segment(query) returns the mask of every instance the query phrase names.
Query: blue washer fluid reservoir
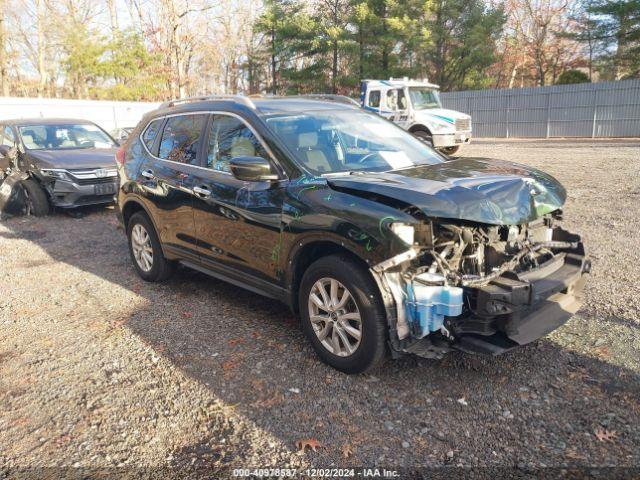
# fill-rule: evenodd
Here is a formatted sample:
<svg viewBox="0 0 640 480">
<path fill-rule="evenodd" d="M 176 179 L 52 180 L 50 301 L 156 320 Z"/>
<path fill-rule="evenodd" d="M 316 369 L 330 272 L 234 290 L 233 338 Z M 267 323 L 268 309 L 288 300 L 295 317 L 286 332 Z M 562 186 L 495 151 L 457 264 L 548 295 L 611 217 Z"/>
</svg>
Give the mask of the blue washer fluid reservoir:
<svg viewBox="0 0 640 480">
<path fill-rule="evenodd" d="M 412 282 L 408 287 L 407 311 L 412 321 L 414 335 L 418 338 L 422 338 L 432 332 L 439 330 L 443 324 L 444 316 L 457 316 L 462 313 L 463 299 L 463 289 L 459 287 L 454 287 L 442 285 L 426 285 L 416 282 Z"/>
</svg>

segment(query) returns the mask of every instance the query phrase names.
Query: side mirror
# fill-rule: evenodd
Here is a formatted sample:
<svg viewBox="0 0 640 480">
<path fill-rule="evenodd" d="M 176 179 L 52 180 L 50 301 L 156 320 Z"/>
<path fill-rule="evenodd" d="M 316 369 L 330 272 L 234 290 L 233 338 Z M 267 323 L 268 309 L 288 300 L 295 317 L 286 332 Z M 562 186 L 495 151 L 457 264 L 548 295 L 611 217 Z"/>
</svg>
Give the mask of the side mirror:
<svg viewBox="0 0 640 480">
<path fill-rule="evenodd" d="M 12 147 L 3 144 L 1 145 L 0 146 L 0 155 L 1 157 L 5 157 L 9 156 L 9 152 L 11 151 Z"/>
<path fill-rule="evenodd" d="M 239 156 L 231 159 L 230 164 L 230 168 L 232 173 L 237 179 L 245 181 L 267 181 L 278 180 L 279 176 L 271 172 L 271 164 L 265 159 L 261 157 L 251 156 Z"/>
</svg>

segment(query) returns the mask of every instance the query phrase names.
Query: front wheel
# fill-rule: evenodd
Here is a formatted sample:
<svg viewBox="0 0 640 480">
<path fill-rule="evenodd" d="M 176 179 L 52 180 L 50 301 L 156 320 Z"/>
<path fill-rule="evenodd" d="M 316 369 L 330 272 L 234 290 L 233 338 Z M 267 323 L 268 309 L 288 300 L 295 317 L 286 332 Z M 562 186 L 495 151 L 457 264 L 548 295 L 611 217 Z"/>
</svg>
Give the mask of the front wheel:
<svg viewBox="0 0 640 480">
<path fill-rule="evenodd" d="M 385 311 L 376 285 L 367 270 L 346 255 L 331 255 L 314 262 L 304 274 L 299 291 L 299 308 L 304 332 L 316 352 L 324 362 L 345 373 L 361 373 L 374 367 L 382 361 L 386 352 L 386 339 L 387 329 Z"/>
<path fill-rule="evenodd" d="M 32 178 L 27 178 L 21 182 L 23 188 L 26 193 L 28 214 L 31 214 L 35 216 L 47 216 L 50 212 L 51 208 L 47 194 L 39 183 Z"/>
<path fill-rule="evenodd" d="M 449 156 L 453 155 L 459 150 L 460 146 L 452 146 L 448 147 L 443 147 L 439 149 L 442 152 Z"/>
</svg>

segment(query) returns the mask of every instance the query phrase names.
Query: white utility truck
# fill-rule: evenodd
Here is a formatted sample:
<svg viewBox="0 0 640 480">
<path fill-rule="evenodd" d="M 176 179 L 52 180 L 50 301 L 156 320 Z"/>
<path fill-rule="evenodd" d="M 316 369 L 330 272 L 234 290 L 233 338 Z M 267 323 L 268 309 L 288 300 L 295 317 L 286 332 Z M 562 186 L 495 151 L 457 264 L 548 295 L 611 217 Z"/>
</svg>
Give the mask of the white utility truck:
<svg viewBox="0 0 640 480">
<path fill-rule="evenodd" d="M 426 80 L 413 80 L 406 78 L 401 79 L 377 80 L 362 80 L 361 85 L 361 106 L 366 109 L 377 113 L 389 119 L 422 140 L 429 143 L 439 150 L 449 155 L 455 154 L 461 145 L 470 142 L 472 132 L 470 116 L 454 110 L 443 109 L 439 97 L 439 86 L 430 83 Z"/>
</svg>

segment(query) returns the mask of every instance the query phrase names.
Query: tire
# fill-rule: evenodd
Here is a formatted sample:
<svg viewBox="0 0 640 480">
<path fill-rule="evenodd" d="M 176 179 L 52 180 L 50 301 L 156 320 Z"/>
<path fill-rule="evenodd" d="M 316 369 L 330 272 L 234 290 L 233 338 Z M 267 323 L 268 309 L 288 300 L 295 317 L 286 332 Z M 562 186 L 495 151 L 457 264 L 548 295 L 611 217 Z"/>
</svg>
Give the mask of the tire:
<svg viewBox="0 0 640 480">
<path fill-rule="evenodd" d="M 459 150 L 460 146 L 453 146 L 449 147 L 443 147 L 439 150 L 449 156 L 453 155 Z"/>
<path fill-rule="evenodd" d="M 375 367 L 381 363 L 386 353 L 387 325 L 385 310 L 377 286 L 368 271 L 348 256 L 339 254 L 327 256 L 316 261 L 306 270 L 300 285 L 298 301 L 303 331 L 321 360 L 336 369 L 349 374 L 362 373 Z M 338 282 L 334 298 L 341 301 L 331 303 L 332 307 L 341 305 L 346 290 L 351 297 L 342 307 L 331 312 L 321 309 L 311 298 L 312 293 L 321 300 L 317 286 L 323 282 L 329 301 L 332 293 L 332 281 Z M 359 340 L 351 333 L 359 329 L 360 333 Z M 334 337 L 338 338 L 338 349 L 334 345 Z M 354 318 L 359 315 L 360 323 Z M 350 347 L 345 344 L 345 337 Z"/>
<path fill-rule="evenodd" d="M 150 282 L 161 282 L 167 280 L 173 273 L 175 269 L 175 263 L 166 259 L 163 254 L 160 242 L 156 232 L 148 216 L 143 212 L 136 212 L 129 220 L 127 227 L 127 233 L 129 249 L 132 262 L 139 276 L 144 280 Z M 142 248 L 146 253 L 151 253 L 151 258 L 140 253 Z M 139 236 L 142 232 L 145 234 L 143 239 Z"/>
<path fill-rule="evenodd" d="M 21 184 L 27 196 L 27 213 L 39 217 L 49 215 L 51 208 L 47 194 L 38 182 L 32 178 L 27 179 L 22 181 Z"/>
<path fill-rule="evenodd" d="M 430 146 L 433 147 L 433 139 L 431 133 L 425 130 L 418 130 L 411 133 L 417 138 L 426 143 Z"/>
</svg>

